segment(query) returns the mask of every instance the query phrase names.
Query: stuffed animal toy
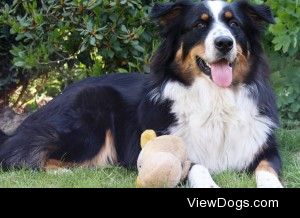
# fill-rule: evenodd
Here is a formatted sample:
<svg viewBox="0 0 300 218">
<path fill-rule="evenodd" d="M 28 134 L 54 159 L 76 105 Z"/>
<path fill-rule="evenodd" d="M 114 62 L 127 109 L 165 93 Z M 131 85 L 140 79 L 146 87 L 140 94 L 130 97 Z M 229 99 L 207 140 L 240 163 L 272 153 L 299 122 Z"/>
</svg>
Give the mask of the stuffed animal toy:
<svg viewBox="0 0 300 218">
<path fill-rule="evenodd" d="M 158 188 L 166 187 L 171 188 L 176 187 L 179 183 L 185 179 L 189 171 L 191 163 L 188 159 L 187 154 L 186 147 L 183 141 L 180 137 L 169 135 L 165 135 L 157 137 L 155 132 L 152 130 L 147 130 L 142 133 L 141 138 L 141 143 L 142 149 L 139 155 L 137 163 L 138 170 L 137 187 Z"/>
</svg>

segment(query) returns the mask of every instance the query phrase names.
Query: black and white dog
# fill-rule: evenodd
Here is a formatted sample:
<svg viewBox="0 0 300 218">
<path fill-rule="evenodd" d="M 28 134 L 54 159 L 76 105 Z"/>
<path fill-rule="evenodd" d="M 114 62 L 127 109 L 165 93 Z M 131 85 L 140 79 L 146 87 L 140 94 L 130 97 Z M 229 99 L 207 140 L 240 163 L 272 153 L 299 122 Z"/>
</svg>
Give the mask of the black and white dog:
<svg viewBox="0 0 300 218">
<path fill-rule="evenodd" d="M 187 145 L 189 158 L 194 164 L 190 171 L 188 178 L 191 187 L 217 187 L 208 172 L 217 173 L 225 170 L 248 171 L 255 172 L 258 187 L 282 187 L 278 177 L 281 167 L 281 163 L 274 132 L 278 124 L 275 98 L 268 82 L 268 65 L 264 57 L 260 39 L 266 23 L 273 23 L 274 19 L 269 8 L 264 5 L 253 5 L 245 1 L 238 1 L 229 4 L 223 1 L 205 1 L 197 3 L 186 1 L 178 1 L 174 3 L 157 4 L 152 8 L 151 17 L 159 23 L 162 38 L 162 42 L 152 60 L 150 74 L 113 74 L 97 78 L 89 78 L 70 86 L 58 97 L 26 119 L 13 135 L 0 134 L 0 159 L 3 169 L 26 167 L 38 169 L 72 166 L 98 167 L 108 164 L 116 164 L 127 167 L 135 167 L 140 148 L 139 143 L 140 134 L 146 129 L 154 129 L 159 135 L 170 134 L 182 137 Z"/>
</svg>

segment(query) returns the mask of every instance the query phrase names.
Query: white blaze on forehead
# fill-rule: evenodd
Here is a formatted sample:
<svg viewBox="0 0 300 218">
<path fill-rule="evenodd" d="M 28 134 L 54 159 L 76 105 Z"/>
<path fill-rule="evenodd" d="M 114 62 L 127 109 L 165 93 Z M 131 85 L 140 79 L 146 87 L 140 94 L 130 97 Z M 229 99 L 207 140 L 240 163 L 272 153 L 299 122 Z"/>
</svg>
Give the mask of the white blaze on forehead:
<svg viewBox="0 0 300 218">
<path fill-rule="evenodd" d="M 207 5 L 213 16 L 215 20 L 216 21 L 220 20 L 219 19 L 220 14 L 223 9 L 226 5 L 227 4 L 223 1 L 207 1 Z"/>
<path fill-rule="evenodd" d="M 211 13 L 213 17 L 213 23 L 211 29 L 208 34 L 206 38 L 205 43 L 206 55 L 205 60 L 210 63 L 216 61 L 218 57 L 218 52 L 216 48 L 214 43 L 216 38 L 220 36 L 225 36 L 230 37 L 233 41 L 233 48 L 229 54 L 228 53 L 228 57 L 232 63 L 236 57 L 237 52 L 236 45 L 236 41 L 234 37 L 227 26 L 221 20 L 221 13 L 223 13 L 224 8 L 228 5 L 226 2 L 222 1 L 207 1 L 206 4 L 207 7 Z"/>
</svg>

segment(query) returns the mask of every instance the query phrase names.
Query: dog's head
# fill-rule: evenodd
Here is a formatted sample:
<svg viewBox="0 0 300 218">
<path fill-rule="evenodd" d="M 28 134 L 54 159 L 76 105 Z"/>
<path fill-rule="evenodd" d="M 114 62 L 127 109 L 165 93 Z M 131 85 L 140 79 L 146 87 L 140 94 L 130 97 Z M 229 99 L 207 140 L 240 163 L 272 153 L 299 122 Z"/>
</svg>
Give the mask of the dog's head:
<svg viewBox="0 0 300 218">
<path fill-rule="evenodd" d="M 160 26 L 161 34 L 164 40 L 157 52 L 152 65 L 155 71 L 170 71 L 178 78 L 185 83 L 191 83 L 196 77 L 203 76 L 211 80 L 217 85 L 221 87 L 228 87 L 245 81 L 250 72 L 250 67 L 253 58 L 261 53 L 260 36 L 266 23 L 273 23 L 274 19 L 270 10 L 266 5 L 253 5 L 245 1 L 237 1 L 233 3 L 228 3 L 218 0 L 216 1 L 204 1 L 197 3 L 193 3 L 189 1 L 178 1 L 174 3 L 157 4 L 153 7 L 151 15 L 153 19 L 157 20 Z"/>
</svg>

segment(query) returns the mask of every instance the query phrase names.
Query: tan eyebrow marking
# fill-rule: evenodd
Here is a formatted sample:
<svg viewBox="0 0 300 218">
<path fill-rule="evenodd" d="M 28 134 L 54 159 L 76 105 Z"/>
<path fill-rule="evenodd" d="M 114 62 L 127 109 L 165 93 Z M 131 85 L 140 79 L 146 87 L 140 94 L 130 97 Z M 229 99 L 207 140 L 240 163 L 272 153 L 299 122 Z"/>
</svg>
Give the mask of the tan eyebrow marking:
<svg viewBox="0 0 300 218">
<path fill-rule="evenodd" d="M 203 13 L 200 17 L 200 19 L 204 21 L 208 21 L 209 17 L 210 16 L 206 13 Z"/>
<path fill-rule="evenodd" d="M 233 16 L 232 12 L 228 11 L 226 11 L 224 15 L 225 15 L 225 18 L 229 19 L 233 17 Z"/>
</svg>

